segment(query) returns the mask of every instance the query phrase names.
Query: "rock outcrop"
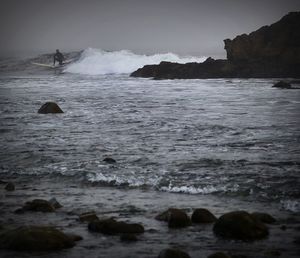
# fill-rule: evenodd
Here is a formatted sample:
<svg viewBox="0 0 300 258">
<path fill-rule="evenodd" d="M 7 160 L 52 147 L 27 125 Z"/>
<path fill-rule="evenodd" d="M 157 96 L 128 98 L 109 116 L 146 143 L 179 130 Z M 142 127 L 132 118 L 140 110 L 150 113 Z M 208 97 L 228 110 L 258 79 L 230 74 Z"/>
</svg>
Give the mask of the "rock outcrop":
<svg viewBox="0 0 300 258">
<path fill-rule="evenodd" d="M 39 114 L 57 113 L 64 113 L 58 105 L 54 102 L 46 102 L 46 103 L 42 105 L 38 111 Z"/>
<path fill-rule="evenodd" d="M 253 32 L 248 35 L 244 34 L 238 36 L 232 40 L 228 39 L 224 40 L 227 56 L 227 60 L 215 60 L 209 57 L 204 63 L 192 63 L 182 64 L 166 62 L 162 62 L 158 65 L 147 65 L 139 69 L 131 74 L 132 77 L 152 77 L 156 79 L 187 79 L 226 78 L 300 78 L 300 12 L 291 12 L 279 21 L 269 26 L 265 26 Z"/>
</svg>

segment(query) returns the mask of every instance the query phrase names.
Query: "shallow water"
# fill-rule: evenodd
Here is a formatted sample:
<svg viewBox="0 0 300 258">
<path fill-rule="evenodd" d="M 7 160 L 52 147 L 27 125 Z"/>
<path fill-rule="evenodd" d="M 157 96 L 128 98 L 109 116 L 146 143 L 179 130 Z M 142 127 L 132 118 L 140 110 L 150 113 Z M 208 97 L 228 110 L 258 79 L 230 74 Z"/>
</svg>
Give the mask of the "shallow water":
<svg viewBox="0 0 300 258">
<path fill-rule="evenodd" d="M 295 228 L 299 228 L 300 168 L 300 119 L 300 90 L 278 90 L 271 87 L 275 80 L 252 79 L 248 80 L 155 80 L 131 78 L 126 75 L 87 76 L 71 74 L 49 74 L 14 76 L 0 75 L 0 145 L 0 179 L 16 182 L 17 192 L 6 193 L 1 188 L 2 224 L 53 224 L 64 230 L 81 234 L 85 238 L 75 248 L 54 254 L 47 254 L 47 257 L 132 257 L 132 253 L 140 257 L 156 257 L 160 250 L 169 246 L 177 246 L 189 252 L 192 257 L 205 257 L 213 251 L 223 250 L 248 254 L 252 257 L 264 257 L 263 253 L 275 249 L 284 253 L 286 257 L 297 257 L 298 252 L 293 241 L 298 232 Z M 267 211 L 282 221 L 272 228 L 272 233 L 269 239 L 251 244 L 217 240 L 213 235 L 210 226 L 194 226 L 180 231 L 168 230 L 166 225 L 154 220 L 155 215 L 169 207 L 184 208 L 191 214 L 193 208 L 205 207 L 219 215 L 231 210 Z M 120 242 L 118 237 L 108 237 L 88 233 L 86 224 L 77 224 L 78 213 L 94 209 L 100 216 L 115 216 L 121 219 L 144 223 L 146 230 L 153 228 L 157 231 L 146 232 L 138 243 L 129 246 Z M 48 216 L 45 222 L 45 214 L 11 215 L 13 211 L 28 199 L 56 197 L 65 207 L 59 212 Z M 45 101 L 56 101 L 65 113 L 41 115 L 36 112 Z M 102 160 L 106 157 L 113 157 L 118 163 L 109 165 Z M 280 230 L 280 224 L 288 224 L 290 228 L 286 231 Z M 3 257 L 17 257 L 16 253 L 5 252 Z"/>
</svg>

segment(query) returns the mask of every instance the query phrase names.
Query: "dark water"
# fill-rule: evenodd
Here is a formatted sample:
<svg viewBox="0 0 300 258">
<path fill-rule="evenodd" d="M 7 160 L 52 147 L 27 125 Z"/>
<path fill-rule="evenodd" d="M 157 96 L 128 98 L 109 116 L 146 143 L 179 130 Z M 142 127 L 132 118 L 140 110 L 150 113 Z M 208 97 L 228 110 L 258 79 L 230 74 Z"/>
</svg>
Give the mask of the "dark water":
<svg viewBox="0 0 300 258">
<path fill-rule="evenodd" d="M 0 80 L 0 161 L 0 179 L 15 181 L 18 189 L 12 193 L 1 192 L 1 223 L 22 224 L 48 224 L 55 225 L 67 232 L 75 232 L 83 236 L 84 240 L 71 250 L 50 254 L 34 254 L 38 256 L 58 257 L 156 257 L 161 249 L 175 246 L 189 252 L 192 257 L 205 257 L 214 251 L 227 250 L 256 257 L 265 257 L 264 253 L 275 249 L 283 253 L 283 257 L 297 257 L 298 253 L 294 239 L 298 232 L 299 225 L 300 173 L 300 129 L 300 90 L 278 90 L 271 87 L 275 80 L 173 80 L 159 81 L 131 78 L 126 75 L 86 76 L 70 74 L 49 74 L 15 76 L 1 75 Z M 154 220 L 155 215 L 169 207 L 183 208 L 190 214 L 194 208 L 206 207 L 218 216 L 232 210 L 267 211 L 279 219 L 280 223 L 272 228 L 270 238 L 256 243 L 239 243 L 219 240 L 214 237 L 210 226 L 189 227 L 181 231 L 168 230 L 166 226 Z M 99 216 L 115 216 L 121 219 L 142 223 L 147 230 L 138 243 L 130 246 L 120 243 L 119 237 L 108 237 L 88 233 L 86 225 L 77 223 L 78 214 L 88 210 L 95 210 Z M 48 215 L 45 221 L 45 214 L 13 215 L 12 211 L 29 199 L 55 197 L 65 206 L 53 215 Z M 65 113 L 42 115 L 36 112 L 45 101 L 56 101 Z M 2 257 L 31 257 L 31 254 L 20 254 L 12 252 L 1 252 Z M 106 157 L 113 157 L 118 163 L 109 165 L 102 160 Z M 279 230 L 282 223 L 287 225 L 287 231 Z"/>
</svg>

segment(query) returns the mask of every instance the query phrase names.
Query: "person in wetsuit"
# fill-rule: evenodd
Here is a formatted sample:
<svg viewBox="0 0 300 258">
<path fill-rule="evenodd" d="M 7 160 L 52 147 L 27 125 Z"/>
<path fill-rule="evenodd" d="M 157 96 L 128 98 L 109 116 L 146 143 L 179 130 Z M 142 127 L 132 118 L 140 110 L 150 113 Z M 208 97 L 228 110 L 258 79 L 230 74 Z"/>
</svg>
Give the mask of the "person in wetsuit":
<svg viewBox="0 0 300 258">
<path fill-rule="evenodd" d="M 64 60 L 65 59 L 63 55 L 59 50 L 60 49 L 57 49 L 55 54 L 54 55 L 54 64 L 55 66 L 55 62 L 58 61 L 59 65 L 62 65 Z"/>
</svg>

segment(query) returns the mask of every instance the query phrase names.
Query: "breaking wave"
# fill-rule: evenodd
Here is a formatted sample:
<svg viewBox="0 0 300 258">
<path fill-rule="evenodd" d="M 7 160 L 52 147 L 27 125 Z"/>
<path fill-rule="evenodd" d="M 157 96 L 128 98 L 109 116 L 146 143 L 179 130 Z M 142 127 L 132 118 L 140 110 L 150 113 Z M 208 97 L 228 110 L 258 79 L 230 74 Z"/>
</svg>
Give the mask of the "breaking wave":
<svg viewBox="0 0 300 258">
<path fill-rule="evenodd" d="M 118 74 L 125 74 L 130 73 L 148 64 L 158 64 L 162 61 L 176 62 L 178 63 L 199 62 L 203 62 L 207 57 L 180 57 L 174 53 L 170 53 L 149 55 L 140 55 L 132 53 L 131 51 L 125 50 L 109 52 L 99 49 L 89 48 L 84 50 L 80 57 L 78 61 L 69 65 L 65 70 L 65 72 L 80 74 L 93 75 Z"/>
</svg>

